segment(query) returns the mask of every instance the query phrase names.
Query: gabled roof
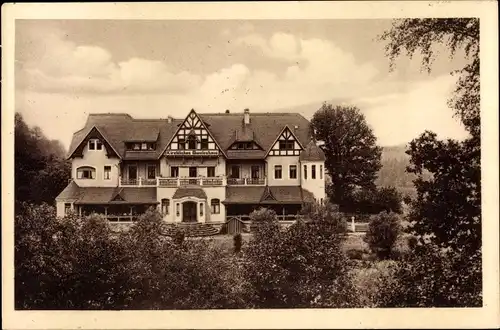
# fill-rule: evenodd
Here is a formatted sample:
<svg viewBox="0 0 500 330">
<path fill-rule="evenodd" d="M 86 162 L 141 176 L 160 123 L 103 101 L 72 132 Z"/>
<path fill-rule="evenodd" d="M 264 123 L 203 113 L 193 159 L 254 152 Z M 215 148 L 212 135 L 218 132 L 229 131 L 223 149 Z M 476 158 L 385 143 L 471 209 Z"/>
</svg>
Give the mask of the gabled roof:
<svg viewBox="0 0 500 330">
<path fill-rule="evenodd" d="M 251 138 L 261 147 L 268 151 L 287 125 L 303 147 L 309 142 L 311 134 L 308 120 L 298 113 L 250 113 L 251 123 L 246 125 L 243 122 L 244 113 L 196 113 L 203 123 L 223 152 L 229 158 L 241 157 L 248 159 L 264 158 L 265 154 L 247 150 L 243 153 L 233 153 L 227 150 L 233 142 L 242 139 L 247 140 Z M 157 146 L 154 152 L 155 157 L 159 158 L 178 129 L 184 119 L 134 119 L 130 115 L 121 113 L 113 114 L 90 114 L 87 119 L 84 128 L 74 134 L 69 150 L 69 157 L 85 139 L 95 126 L 122 159 L 153 159 L 151 152 L 131 153 L 125 151 L 125 142 L 131 141 L 156 141 Z"/>
<path fill-rule="evenodd" d="M 315 140 L 311 140 L 307 145 L 305 149 L 301 152 L 299 159 L 302 161 L 325 161 L 326 158 L 324 153 L 322 149 L 313 141 Z"/>
<path fill-rule="evenodd" d="M 266 148 L 267 152 L 266 151 L 266 156 L 269 154 L 272 148 L 278 141 L 281 136 L 286 130 L 290 131 L 291 134 L 295 139 L 298 143 L 302 149 L 304 144 L 303 144 L 294 132 L 293 128 L 292 130 L 288 125 L 285 125 L 279 133 L 271 144 Z"/>
</svg>

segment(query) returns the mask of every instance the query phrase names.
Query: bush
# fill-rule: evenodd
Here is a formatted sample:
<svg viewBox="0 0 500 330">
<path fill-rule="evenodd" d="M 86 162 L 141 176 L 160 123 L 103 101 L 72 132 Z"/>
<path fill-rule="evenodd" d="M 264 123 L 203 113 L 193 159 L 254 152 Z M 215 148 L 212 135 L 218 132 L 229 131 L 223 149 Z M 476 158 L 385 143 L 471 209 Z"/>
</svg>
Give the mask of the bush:
<svg viewBox="0 0 500 330">
<path fill-rule="evenodd" d="M 365 240 L 368 244 L 372 252 L 376 254 L 379 259 L 387 259 L 391 257 L 394 246 L 401 232 L 401 229 L 398 217 L 393 213 L 385 213 L 385 212 L 376 216 L 370 221 L 366 235 Z"/>
<path fill-rule="evenodd" d="M 381 261 L 370 262 L 368 267 L 360 267 L 353 270 L 353 274 L 354 282 L 360 305 L 364 307 L 369 307 L 374 308 L 383 305 L 386 298 L 385 292 L 380 291 L 380 287 L 389 288 L 396 285 L 395 274 L 398 266 L 397 262 L 388 260 Z"/>
<path fill-rule="evenodd" d="M 401 260 L 394 274 L 394 283 L 386 283 L 380 286 L 379 296 L 385 299 L 379 299 L 380 307 L 482 307 L 482 299 L 481 255 L 477 255 L 470 259 L 450 250 L 445 250 L 433 244 L 416 245 L 414 251 Z"/>
<path fill-rule="evenodd" d="M 298 221 L 286 231 L 280 231 L 275 222 L 273 211 L 261 210 L 251 216 L 263 220 L 249 244 L 246 254 L 245 275 L 250 284 L 252 292 L 252 306 L 260 308 L 276 308 L 291 307 L 296 308 L 319 307 L 349 307 L 354 305 L 356 298 L 353 292 L 353 286 L 348 271 L 349 267 L 345 256 L 341 248 L 344 237 L 339 231 L 339 224 L 343 221 L 336 214 L 325 212 L 313 212 L 310 217 L 313 221 L 308 222 Z"/>
<path fill-rule="evenodd" d="M 239 253 L 241 252 L 242 244 L 242 235 L 240 234 L 235 234 L 233 238 L 234 248 L 234 252 L 238 254 Z"/>
</svg>

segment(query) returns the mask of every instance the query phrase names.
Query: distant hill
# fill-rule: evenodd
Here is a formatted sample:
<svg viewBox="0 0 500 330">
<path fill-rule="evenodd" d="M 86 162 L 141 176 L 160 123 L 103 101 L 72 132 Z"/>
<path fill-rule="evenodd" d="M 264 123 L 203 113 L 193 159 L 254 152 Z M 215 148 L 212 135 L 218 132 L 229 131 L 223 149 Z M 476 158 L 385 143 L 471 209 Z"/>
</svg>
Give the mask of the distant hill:
<svg viewBox="0 0 500 330">
<path fill-rule="evenodd" d="M 382 167 L 379 172 L 379 175 L 376 181 L 377 186 L 385 187 L 390 186 L 396 187 L 403 195 L 415 196 L 416 192 L 412 181 L 417 177 L 414 174 L 406 172 L 406 168 L 409 164 L 410 157 L 405 153 L 406 149 L 406 145 L 398 145 L 394 146 L 383 147 L 381 160 L 382 164 Z"/>
</svg>

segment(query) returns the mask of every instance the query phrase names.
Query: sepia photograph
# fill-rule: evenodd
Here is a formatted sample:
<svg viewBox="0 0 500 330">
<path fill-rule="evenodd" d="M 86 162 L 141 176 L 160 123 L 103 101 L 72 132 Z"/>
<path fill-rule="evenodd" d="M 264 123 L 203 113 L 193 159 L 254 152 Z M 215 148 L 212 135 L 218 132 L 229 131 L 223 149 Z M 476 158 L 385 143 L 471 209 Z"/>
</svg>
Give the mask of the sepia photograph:
<svg viewBox="0 0 500 330">
<path fill-rule="evenodd" d="M 3 210 L 8 200 L 12 213 L 2 215 L 2 236 L 11 235 L 11 302 L 14 312 L 122 311 L 116 317 L 131 311 L 244 312 L 248 319 L 260 312 L 338 311 L 407 310 L 477 310 L 498 306 L 498 260 L 492 262 L 486 276 L 485 232 L 498 230 L 498 190 L 486 194 L 485 187 L 484 139 L 489 140 L 490 168 L 498 172 L 498 128 L 484 128 L 485 122 L 498 125 L 498 85 L 488 85 L 494 101 L 484 102 L 484 72 L 497 75 L 497 48 L 484 64 L 483 28 L 497 34 L 497 27 L 484 24 L 480 15 L 406 15 L 402 17 L 278 17 L 234 15 L 229 12 L 222 18 L 185 15 L 181 20 L 173 17 L 72 17 L 38 17 L 32 14 L 12 20 L 10 73 L 11 103 L 2 106 L 2 142 L 9 131 L 12 153 L 3 148 L 2 164 L 10 157 L 12 173 L 2 170 Z M 203 10 L 203 4 L 184 4 L 184 8 Z M 498 235 L 488 242 L 498 251 Z M 223 327 L 225 314 L 216 314 Z M 495 283 L 488 292 L 486 278 Z M 6 179 L 12 181 L 6 198 Z"/>
</svg>

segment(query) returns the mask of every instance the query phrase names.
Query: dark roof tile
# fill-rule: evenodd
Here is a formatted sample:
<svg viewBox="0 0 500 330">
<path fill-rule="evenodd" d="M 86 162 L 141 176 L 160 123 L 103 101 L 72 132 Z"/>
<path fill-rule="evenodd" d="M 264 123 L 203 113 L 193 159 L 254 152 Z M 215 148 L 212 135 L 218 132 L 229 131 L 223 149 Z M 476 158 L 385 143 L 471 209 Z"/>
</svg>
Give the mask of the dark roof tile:
<svg viewBox="0 0 500 330">
<path fill-rule="evenodd" d="M 195 197 L 201 199 L 207 199 L 207 197 L 203 189 L 196 187 L 179 187 L 175 192 L 172 198 L 175 199 L 179 199 L 185 197 Z"/>
</svg>

